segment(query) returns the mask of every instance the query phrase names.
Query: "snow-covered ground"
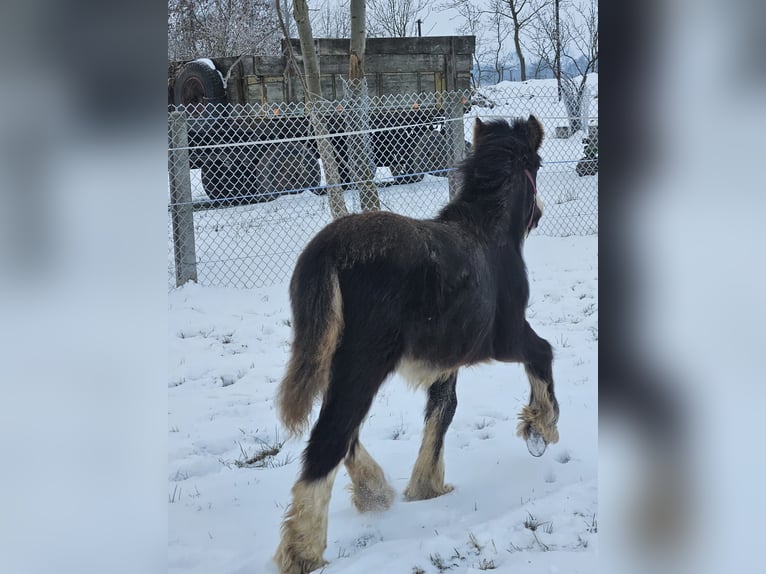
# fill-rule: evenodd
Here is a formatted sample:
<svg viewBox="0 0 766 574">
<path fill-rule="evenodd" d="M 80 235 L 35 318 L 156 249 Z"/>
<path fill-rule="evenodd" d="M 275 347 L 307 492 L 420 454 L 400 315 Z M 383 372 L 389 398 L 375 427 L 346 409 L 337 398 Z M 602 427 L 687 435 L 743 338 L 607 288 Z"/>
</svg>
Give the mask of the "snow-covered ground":
<svg viewBox="0 0 766 574">
<path fill-rule="evenodd" d="M 595 572 L 598 522 L 597 493 L 597 237 L 529 237 L 525 250 L 531 283 L 530 322 L 555 348 L 554 374 L 560 407 L 560 441 L 538 459 L 529 455 L 523 441 L 515 436 L 516 415 L 527 400 L 529 390 L 522 367 L 497 363 L 463 370 L 458 379 L 458 410 L 446 437 L 446 480 L 456 487 L 452 493 L 434 500 L 408 503 L 400 497 L 419 449 L 425 395 L 411 390 L 395 375 L 381 388 L 362 431 L 362 441 L 383 468 L 399 495 L 391 510 L 381 514 L 357 514 L 345 489 L 350 482 L 344 470 L 339 471 L 330 505 L 326 574 L 476 572 L 486 570 L 511 573 Z M 278 542 L 280 520 L 299 469 L 304 440 L 283 441 L 273 400 L 288 354 L 291 331 L 286 281 L 276 285 L 251 290 L 190 285 L 169 292 L 169 368 L 168 459 L 169 571 L 177 573 L 276 573 L 271 559 Z M 280 445 L 279 452 L 252 465 L 242 463 Z"/>
</svg>

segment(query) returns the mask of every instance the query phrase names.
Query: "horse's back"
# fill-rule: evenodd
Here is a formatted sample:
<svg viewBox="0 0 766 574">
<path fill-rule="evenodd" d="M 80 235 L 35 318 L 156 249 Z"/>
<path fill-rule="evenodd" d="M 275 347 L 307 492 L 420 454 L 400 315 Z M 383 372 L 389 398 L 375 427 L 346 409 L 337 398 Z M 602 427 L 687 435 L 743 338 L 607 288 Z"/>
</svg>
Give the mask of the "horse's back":
<svg viewBox="0 0 766 574">
<path fill-rule="evenodd" d="M 491 331 L 495 309 L 495 285 L 482 244 L 458 227 L 433 220 L 418 220 L 387 212 L 371 212 L 346 216 L 334 221 L 319 232 L 306 248 L 293 277 L 301 276 L 302 289 L 312 289 L 312 277 L 319 273 L 319 266 L 331 266 L 337 275 L 342 299 L 346 336 L 367 339 L 369 329 L 395 337 L 401 352 L 433 362 L 445 363 L 483 360 L 488 353 L 487 334 Z"/>
<path fill-rule="evenodd" d="M 387 259 L 392 261 L 409 260 L 423 255 L 422 222 L 394 213 L 378 211 L 345 216 L 334 221 L 322 229 L 307 245 L 304 254 L 321 254 L 328 257 L 340 270 L 382 259 Z"/>
</svg>

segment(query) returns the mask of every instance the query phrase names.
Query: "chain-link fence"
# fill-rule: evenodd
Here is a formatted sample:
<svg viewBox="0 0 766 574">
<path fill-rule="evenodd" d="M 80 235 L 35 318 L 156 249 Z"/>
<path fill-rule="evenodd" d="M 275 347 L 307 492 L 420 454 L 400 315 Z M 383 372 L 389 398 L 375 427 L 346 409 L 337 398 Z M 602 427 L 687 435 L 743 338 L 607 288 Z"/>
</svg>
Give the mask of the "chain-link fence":
<svg viewBox="0 0 766 574">
<path fill-rule="evenodd" d="M 535 114 L 545 127 L 546 137 L 540 152 L 543 162 L 537 177 L 538 189 L 546 211 L 535 234 L 561 236 L 598 233 L 598 140 L 597 85 L 586 88 L 582 117 L 571 123 L 554 83 L 507 83 L 472 91 L 365 98 L 363 86 L 345 92 L 343 100 L 315 104 L 253 105 L 202 105 L 177 108 L 169 114 L 169 281 L 173 286 L 191 279 L 207 285 L 246 287 L 264 286 L 287 280 L 304 245 L 336 215 L 370 209 L 387 210 L 417 218 L 433 217 L 454 192 L 453 167 L 470 147 L 474 118 L 515 118 Z M 571 124 L 582 126 L 580 131 L 572 131 Z"/>
</svg>

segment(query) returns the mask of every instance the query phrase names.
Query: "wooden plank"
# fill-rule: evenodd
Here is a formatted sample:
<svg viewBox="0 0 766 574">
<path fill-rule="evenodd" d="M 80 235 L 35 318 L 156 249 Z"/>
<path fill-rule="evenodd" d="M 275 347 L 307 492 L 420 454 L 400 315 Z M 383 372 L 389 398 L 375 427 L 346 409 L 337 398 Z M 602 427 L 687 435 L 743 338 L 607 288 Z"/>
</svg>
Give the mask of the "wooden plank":
<svg viewBox="0 0 766 574">
<path fill-rule="evenodd" d="M 418 73 L 406 73 L 398 74 L 389 73 L 381 75 L 382 84 L 380 87 L 380 95 L 394 94 L 411 93 L 418 92 Z"/>
<path fill-rule="evenodd" d="M 379 72 L 412 72 L 437 71 L 443 68 L 444 55 L 434 54 L 391 54 L 387 55 L 375 54 L 367 54 L 365 61 L 365 70 Z M 337 73 L 348 74 L 349 66 L 349 58 L 347 54 L 342 56 L 323 56 L 320 62 L 321 73 Z M 463 66 L 463 70 L 467 71 L 471 70 L 471 60 L 470 56 L 466 58 L 461 57 L 455 66 Z"/>
<path fill-rule="evenodd" d="M 305 100 L 304 95 L 303 83 L 301 82 L 300 77 L 295 75 L 291 75 L 289 79 L 289 83 L 290 91 L 291 96 L 290 101 L 297 102 L 302 102 Z"/>
<path fill-rule="evenodd" d="M 475 49 L 475 36 L 444 36 L 438 37 L 379 38 L 368 38 L 365 47 L 366 55 L 375 54 L 446 54 L 452 50 L 451 43 L 454 38 L 454 52 L 461 54 L 472 54 Z M 314 40 L 319 49 L 318 53 L 321 57 L 333 55 L 348 55 L 350 43 L 348 39 L 328 39 L 322 38 Z M 300 53 L 300 42 L 296 39 L 291 39 L 292 46 L 295 51 Z"/>
<path fill-rule="evenodd" d="M 366 54 L 365 71 L 386 72 L 434 72 L 443 70 L 443 55 L 433 54 L 394 55 Z"/>
<path fill-rule="evenodd" d="M 242 59 L 242 65 L 241 75 L 246 78 L 249 75 L 254 75 L 255 66 L 255 62 L 256 56 L 247 56 Z"/>
<path fill-rule="evenodd" d="M 365 76 L 367 83 L 368 91 L 368 95 L 372 97 L 378 95 L 378 88 L 379 74 L 372 73 Z"/>
<path fill-rule="evenodd" d="M 266 101 L 269 102 L 279 103 L 285 101 L 285 93 L 284 84 L 281 77 L 278 81 L 274 82 L 267 79 L 264 80 Z"/>
<path fill-rule="evenodd" d="M 246 97 L 247 103 L 260 104 L 265 102 L 265 96 L 263 83 L 259 79 L 258 77 L 252 76 L 247 77 L 247 84 Z M 252 82 L 249 80 L 256 80 Z"/>
<path fill-rule="evenodd" d="M 320 84 L 322 95 L 325 98 L 331 100 L 338 99 L 336 92 L 336 88 L 334 78 L 332 74 L 324 74 L 322 68 L 320 64 Z M 338 86 L 340 89 L 342 94 L 342 87 Z"/>
<path fill-rule="evenodd" d="M 462 73 L 458 73 L 457 77 L 456 90 L 470 90 L 472 87 L 472 77 L 470 73 L 464 73 L 460 72 Z"/>
<path fill-rule="evenodd" d="M 434 73 L 434 91 L 438 92 L 442 92 L 446 91 L 446 82 L 445 75 L 444 71 Z"/>
<path fill-rule="evenodd" d="M 284 72 L 286 64 L 286 60 L 284 58 L 276 57 L 259 57 L 256 63 L 256 68 L 255 73 L 259 75 L 282 75 Z"/>
<path fill-rule="evenodd" d="M 419 92 L 432 92 L 437 91 L 436 84 L 436 73 L 420 73 L 420 85 Z"/>
<path fill-rule="evenodd" d="M 457 71 L 455 67 L 456 63 L 455 59 L 454 42 L 450 42 L 450 52 L 444 56 L 444 63 L 447 86 L 447 91 L 452 91 L 456 89 L 455 82 L 456 84 L 456 77 Z"/>
</svg>

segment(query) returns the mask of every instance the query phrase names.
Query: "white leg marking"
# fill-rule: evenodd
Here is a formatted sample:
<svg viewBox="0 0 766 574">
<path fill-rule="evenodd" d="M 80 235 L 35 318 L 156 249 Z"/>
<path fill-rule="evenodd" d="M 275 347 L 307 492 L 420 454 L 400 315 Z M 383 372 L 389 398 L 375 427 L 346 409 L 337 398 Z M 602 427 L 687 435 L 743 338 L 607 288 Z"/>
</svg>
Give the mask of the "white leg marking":
<svg viewBox="0 0 766 574">
<path fill-rule="evenodd" d="M 306 574 L 326 564 L 323 556 L 327 539 L 327 517 L 332 488 L 337 468 L 323 479 L 310 482 L 299 480 L 292 488 L 293 500 L 285 515 L 282 525 L 282 537 L 274 559 L 278 566 L 280 574 Z"/>
</svg>

